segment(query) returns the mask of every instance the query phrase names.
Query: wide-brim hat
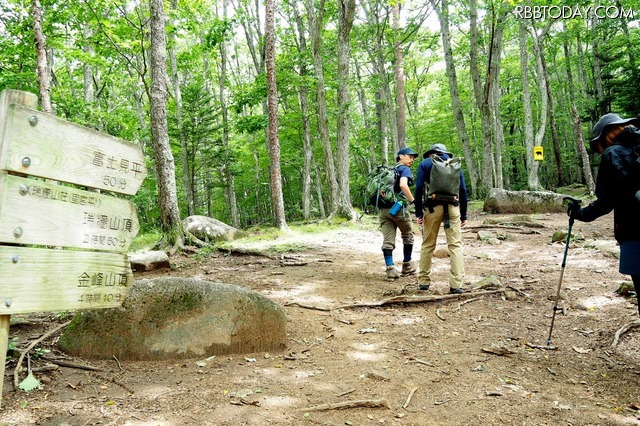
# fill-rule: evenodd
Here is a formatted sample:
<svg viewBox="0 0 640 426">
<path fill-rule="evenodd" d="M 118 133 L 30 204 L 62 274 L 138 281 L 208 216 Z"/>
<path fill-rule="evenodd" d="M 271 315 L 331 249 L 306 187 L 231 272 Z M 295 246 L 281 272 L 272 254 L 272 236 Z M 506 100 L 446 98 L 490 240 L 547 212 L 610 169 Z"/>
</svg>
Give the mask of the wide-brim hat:
<svg viewBox="0 0 640 426">
<path fill-rule="evenodd" d="M 599 146 L 601 139 L 606 133 L 608 127 L 616 125 L 621 125 L 632 124 L 639 128 L 640 124 L 640 120 L 634 117 L 625 119 L 614 113 L 608 113 L 601 117 L 599 121 L 595 125 L 593 129 L 593 136 L 590 142 L 590 147 L 592 151 L 599 152 Z"/>
<path fill-rule="evenodd" d="M 447 149 L 445 145 L 440 143 L 436 143 L 436 144 L 431 145 L 428 151 L 423 154 L 423 158 L 426 158 L 433 154 L 447 154 L 452 155 Z"/>
</svg>

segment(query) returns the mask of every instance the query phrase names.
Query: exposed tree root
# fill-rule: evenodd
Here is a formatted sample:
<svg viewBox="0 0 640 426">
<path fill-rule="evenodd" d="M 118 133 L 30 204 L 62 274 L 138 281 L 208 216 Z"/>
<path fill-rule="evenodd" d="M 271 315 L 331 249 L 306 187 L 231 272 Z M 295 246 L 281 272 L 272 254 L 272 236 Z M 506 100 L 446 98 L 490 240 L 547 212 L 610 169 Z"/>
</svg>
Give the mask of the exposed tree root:
<svg viewBox="0 0 640 426">
<path fill-rule="evenodd" d="M 18 389 L 20 383 L 19 376 L 22 371 L 22 363 L 26 355 L 36 346 L 49 337 L 53 334 L 64 328 L 69 325 L 71 321 L 68 321 L 50 330 L 44 334 L 39 338 L 31 342 L 27 348 L 23 352 L 22 350 L 14 371 L 14 383 L 15 389 Z"/>
<path fill-rule="evenodd" d="M 640 320 L 635 320 L 626 324 L 619 329 L 618 330 L 615 334 L 614 339 L 610 348 L 611 352 L 615 351 L 616 348 L 619 343 L 620 337 L 625 333 L 631 330 L 632 329 L 640 326 Z"/>
<path fill-rule="evenodd" d="M 299 410 L 307 412 L 310 411 L 322 411 L 338 409 L 342 409 L 362 407 L 369 408 L 385 408 L 389 409 L 391 408 L 389 404 L 386 399 L 382 398 L 377 400 L 358 400 L 348 401 L 336 403 L 326 403 L 304 408 Z"/>
<path fill-rule="evenodd" d="M 361 307 L 377 307 L 399 303 L 424 303 L 431 302 L 454 299 L 458 300 L 462 298 L 473 297 L 490 294 L 503 293 L 504 289 L 498 290 L 482 291 L 457 294 L 437 295 L 415 296 L 409 296 L 403 295 L 391 297 L 377 302 L 363 302 L 338 306 L 331 309 L 345 309 Z"/>
</svg>

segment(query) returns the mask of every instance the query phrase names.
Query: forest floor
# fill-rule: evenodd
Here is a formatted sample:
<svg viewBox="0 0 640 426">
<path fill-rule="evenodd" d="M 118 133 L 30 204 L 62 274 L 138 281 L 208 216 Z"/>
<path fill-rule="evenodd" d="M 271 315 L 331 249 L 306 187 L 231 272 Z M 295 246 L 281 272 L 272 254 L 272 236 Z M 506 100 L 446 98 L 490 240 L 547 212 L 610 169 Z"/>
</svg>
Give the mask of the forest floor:
<svg viewBox="0 0 640 426">
<path fill-rule="evenodd" d="M 626 277 L 617 272 L 617 258 L 589 246 L 590 240 L 613 240 L 611 215 L 589 224 L 575 223 L 574 233 L 585 238 L 570 244 L 562 285 L 562 310 L 557 311 L 551 344 L 547 345 L 556 291 L 560 280 L 564 241 L 552 243 L 553 232 L 568 228 L 566 214 L 537 214 L 534 226 L 487 226 L 484 221 L 503 217 L 473 212 L 463 233 L 466 267 L 465 296 L 417 303 L 390 303 L 379 306 L 336 308 L 341 305 L 380 301 L 396 296 L 447 294 L 448 257 L 435 258 L 432 291 L 417 292 L 415 275 L 387 283 L 380 251 L 381 237 L 373 222 L 317 232 L 293 232 L 248 248 L 289 247 L 285 257 L 216 254 L 172 258 L 174 269 L 136 274 L 137 278 L 181 276 L 234 284 L 256 291 L 284 306 L 288 320 L 288 347 L 284 353 L 255 353 L 171 362 L 98 361 L 64 358 L 68 361 L 98 368 L 94 372 L 68 366 L 35 373 L 43 388 L 29 392 L 14 391 L 12 378 L 17 356 L 9 357 L 5 376 L 0 425 L 129 425 L 133 426 L 224 425 L 604 425 L 640 424 L 640 328 L 623 333 L 615 349 L 611 347 L 617 330 L 638 317 L 635 301 L 615 293 Z M 48 313 L 12 318 L 9 338 L 21 348 L 67 318 Z M 490 293 L 473 287 L 485 281 L 500 282 L 506 292 Z M 480 230 L 498 233 L 500 244 L 493 245 L 477 239 Z M 42 343 L 40 351 L 65 357 L 55 349 L 55 337 Z M 43 358 L 31 360 L 34 368 L 47 364 Z M 416 235 L 415 259 L 419 258 L 420 235 Z M 444 234 L 441 230 L 439 245 L 444 247 Z"/>
</svg>

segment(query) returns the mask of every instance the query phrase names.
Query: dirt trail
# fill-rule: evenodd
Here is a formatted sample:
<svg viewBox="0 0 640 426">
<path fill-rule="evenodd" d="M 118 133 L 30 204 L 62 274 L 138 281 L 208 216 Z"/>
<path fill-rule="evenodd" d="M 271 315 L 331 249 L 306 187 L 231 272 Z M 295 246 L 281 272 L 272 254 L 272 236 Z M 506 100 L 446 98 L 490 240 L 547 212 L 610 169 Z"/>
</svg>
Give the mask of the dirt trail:
<svg viewBox="0 0 640 426">
<path fill-rule="evenodd" d="M 537 349 L 546 343 L 563 252 L 563 243 L 550 243 L 553 232 L 567 227 L 566 215 L 539 215 L 540 228 L 500 229 L 501 245 L 491 245 L 476 238 L 485 216 L 472 216 L 464 234 L 467 290 L 491 276 L 518 291 L 424 303 L 394 304 L 382 307 L 318 310 L 286 305 L 289 325 L 289 348 L 283 353 L 236 355 L 177 362 L 74 361 L 100 367 L 98 373 L 63 367 L 48 373 L 39 373 L 44 389 L 28 393 L 12 391 L 11 377 L 5 377 L 3 409 L 0 413 L 0 424 L 77 425 L 302 425 L 397 425 L 606 425 L 639 424 L 640 392 L 640 330 L 625 333 L 615 351 L 609 350 L 616 330 L 638 316 L 636 306 L 614 292 L 626 277 L 617 273 L 617 259 L 580 241 L 571 244 L 563 281 L 564 313 L 558 311 L 552 341 L 557 350 Z M 272 243 L 307 247 L 304 251 L 287 253 L 300 266 L 282 266 L 282 260 L 255 256 L 214 256 L 204 259 L 186 258 L 172 259 L 177 268 L 161 275 L 185 276 L 240 285 L 263 294 L 284 305 L 293 302 L 325 308 L 354 303 L 378 301 L 397 294 L 415 295 L 415 276 L 386 283 L 380 250 L 381 236 L 370 226 L 319 233 L 295 234 Z M 610 216 L 590 224 L 576 224 L 574 231 L 588 240 L 613 238 Z M 448 258 L 435 259 L 433 294 L 447 291 Z M 34 322 L 11 326 L 11 336 L 35 338 L 52 323 Z M 366 402 L 384 406 L 339 408 L 339 403 L 360 405 Z M 153 277 L 159 273 L 144 273 L 137 278 Z"/>
</svg>

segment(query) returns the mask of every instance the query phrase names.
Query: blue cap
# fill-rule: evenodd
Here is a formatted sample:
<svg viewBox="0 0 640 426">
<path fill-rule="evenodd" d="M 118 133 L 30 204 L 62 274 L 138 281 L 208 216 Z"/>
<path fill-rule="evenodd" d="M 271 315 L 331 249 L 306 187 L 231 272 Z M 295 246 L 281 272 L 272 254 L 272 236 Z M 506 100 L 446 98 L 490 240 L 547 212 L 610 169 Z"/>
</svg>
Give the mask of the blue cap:
<svg viewBox="0 0 640 426">
<path fill-rule="evenodd" d="M 410 155 L 414 157 L 414 158 L 418 156 L 419 154 L 414 151 L 410 148 L 401 148 L 397 153 L 397 157 L 399 157 L 401 155 Z"/>
</svg>

